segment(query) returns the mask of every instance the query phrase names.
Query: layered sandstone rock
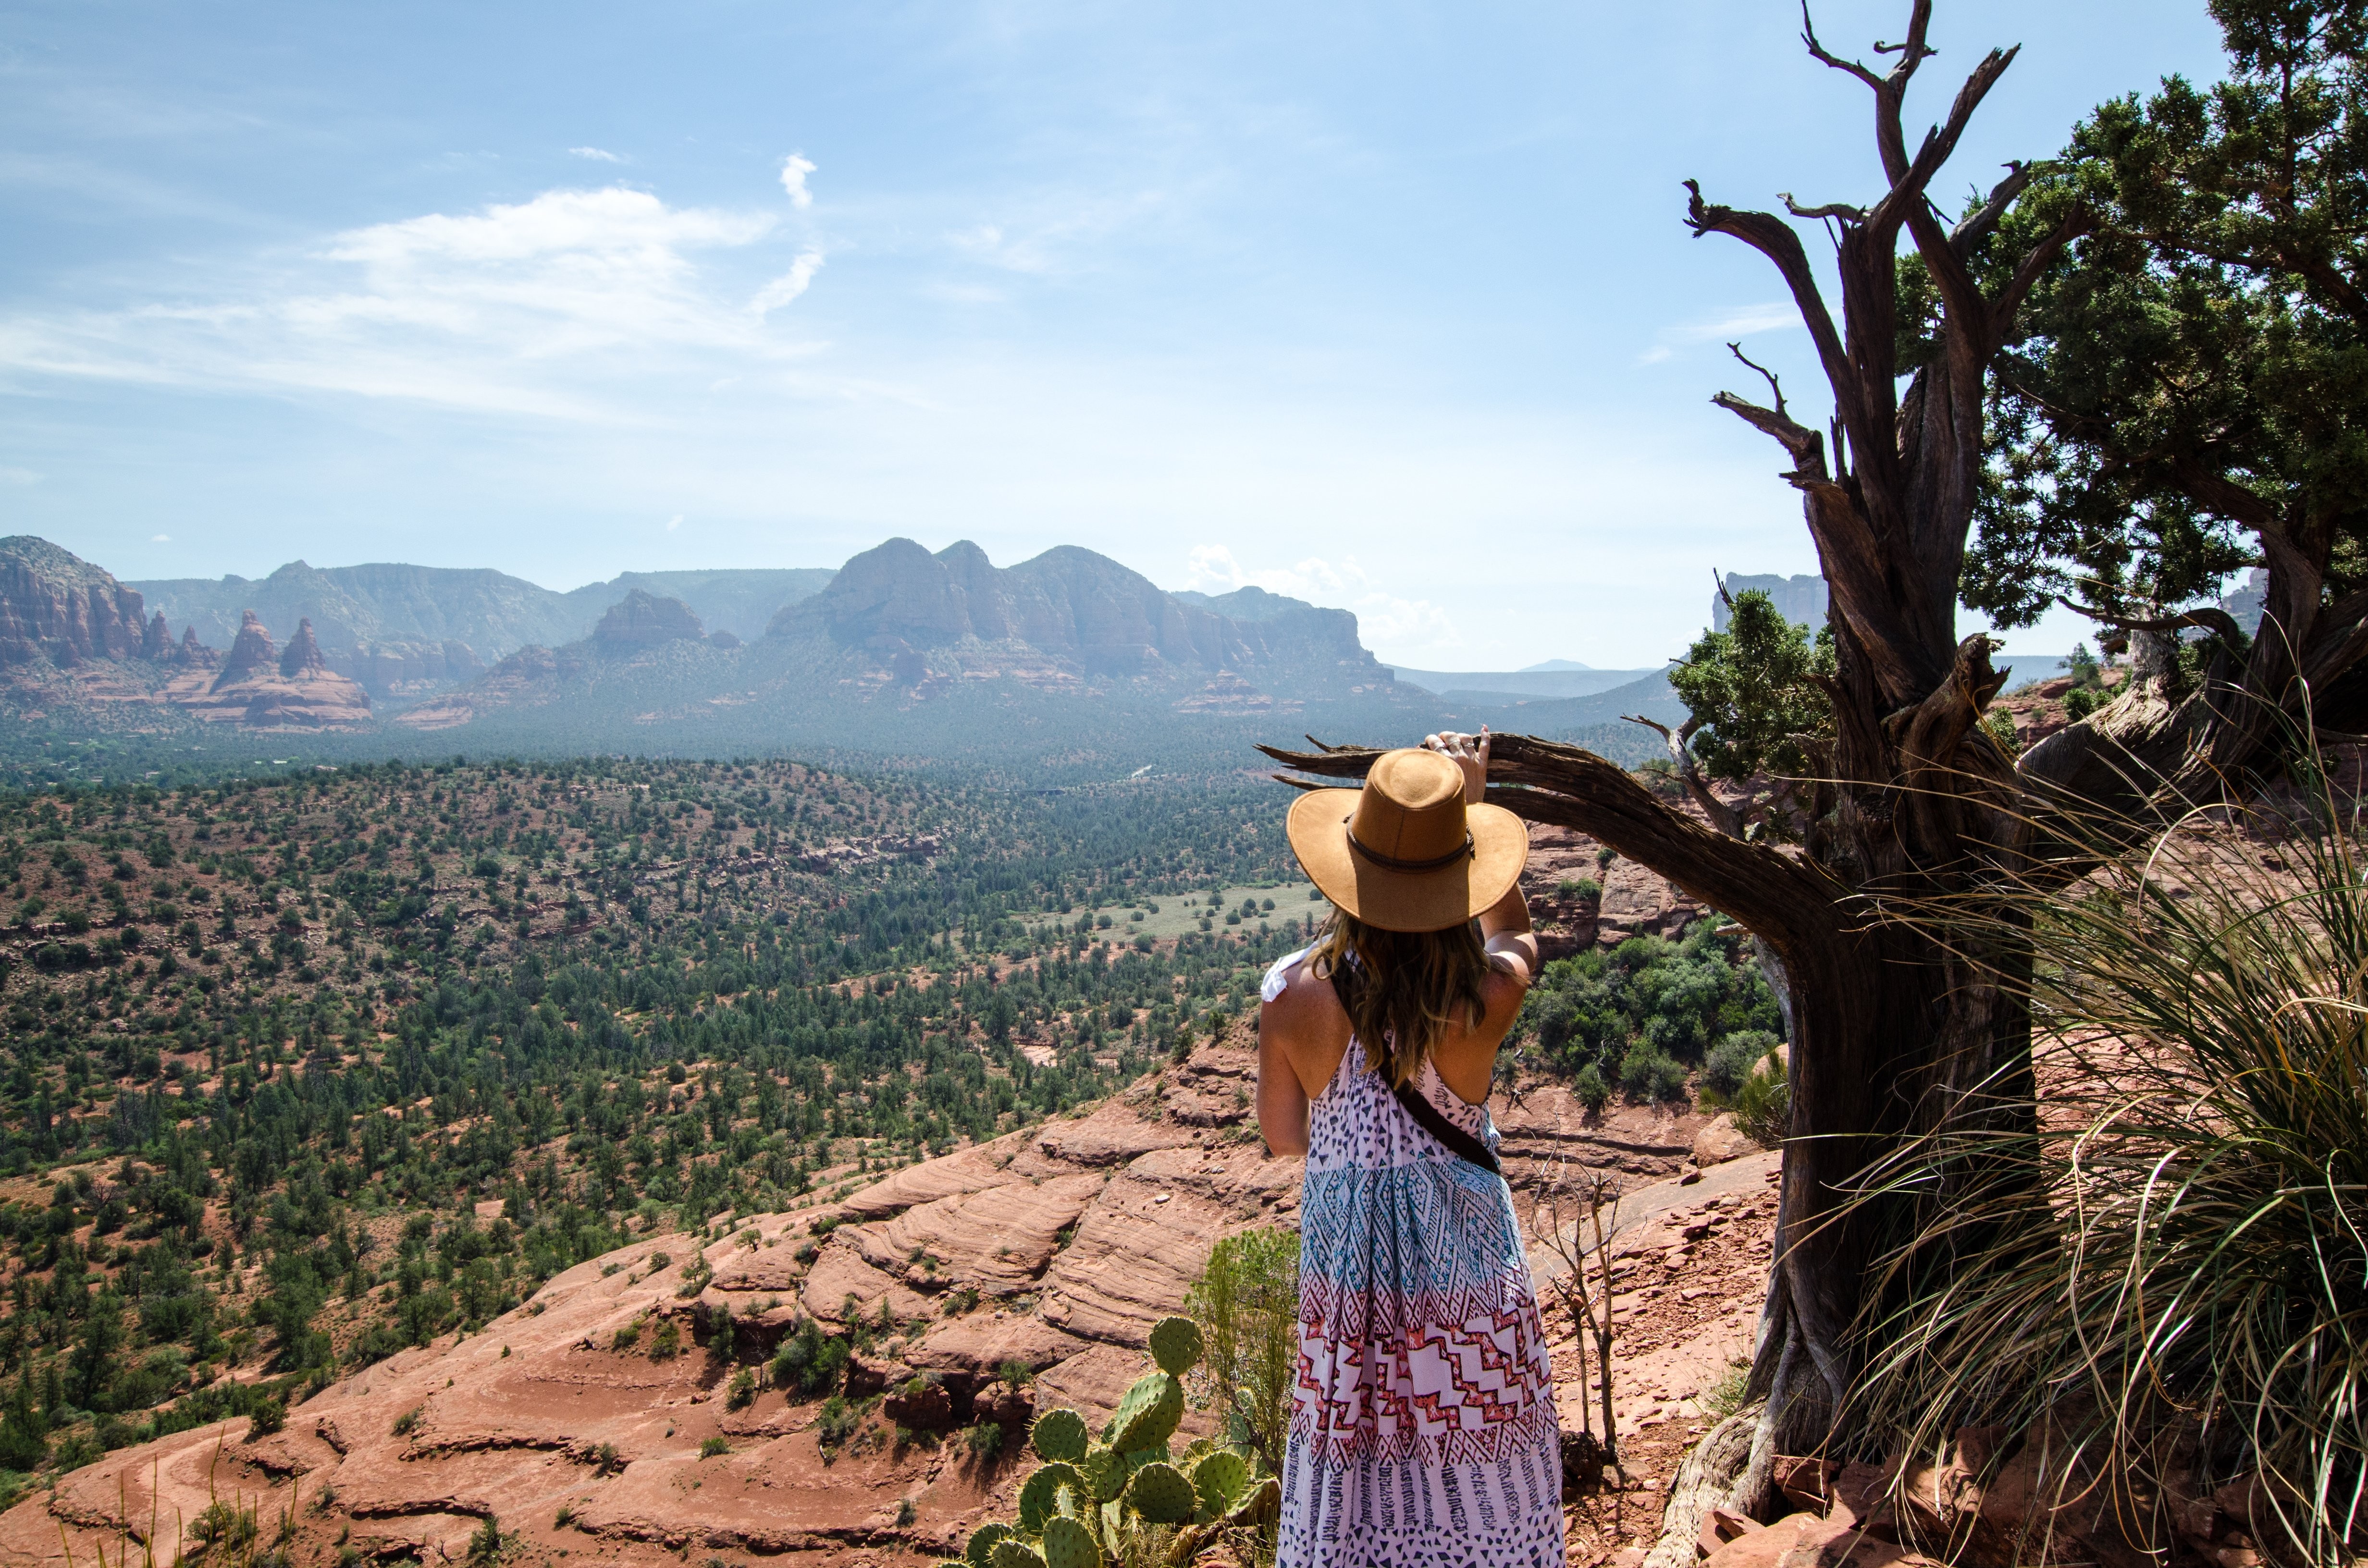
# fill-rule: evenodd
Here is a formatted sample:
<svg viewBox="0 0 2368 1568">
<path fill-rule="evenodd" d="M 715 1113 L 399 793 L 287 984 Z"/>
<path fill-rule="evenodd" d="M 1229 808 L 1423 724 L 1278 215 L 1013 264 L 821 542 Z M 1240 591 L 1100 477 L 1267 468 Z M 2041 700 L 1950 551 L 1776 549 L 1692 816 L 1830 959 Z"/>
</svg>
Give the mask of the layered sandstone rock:
<svg viewBox="0 0 2368 1568">
<path fill-rule="evenodd" d="M 209 674 L 203 665 L 188 668 L 165 687 L 165 700 L 202 721 L 263 731 L 320 731 L 360 728 L 370 723 L 370 697 L 358 684 L 328 669 L 308 619 L 302 621 L 284 653 L 278 652 L 258 616 L 245 611 L 239 633 L 217 671 Z"/>
<path fill-rule="evenodd" d="M 0 538 L 0 667 L 44 662 L 68 670 L 91 661 L 135 658 L 141 654 L 149 632 L 142 595 L 116 581 L 110 574 L 36 536 Z"/>
</svg>

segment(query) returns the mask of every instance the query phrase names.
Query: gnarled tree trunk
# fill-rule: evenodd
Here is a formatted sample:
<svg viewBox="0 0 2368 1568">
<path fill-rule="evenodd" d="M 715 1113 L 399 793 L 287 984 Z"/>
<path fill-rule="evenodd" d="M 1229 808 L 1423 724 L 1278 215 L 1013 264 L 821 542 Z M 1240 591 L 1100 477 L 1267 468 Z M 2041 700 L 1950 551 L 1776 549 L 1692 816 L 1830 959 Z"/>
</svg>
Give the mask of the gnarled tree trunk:
<svg viewBox="0 0 2368 1568">
<path fill-rule="evenodd" d="M 2269 628 L 2286 628 L 2295 650 L 2176 704 L 2141 679 L 2102 714 L 2014 760 L 1979 722 L 2000 684 L 1986 637 L 1956 637 L 1957 588 L 1982 475 L 1985 386 L 2027 292 L 2089 222 L 2073 212 L 1984 292 L 1971 262 L 2029 180 L 2019 165 L 1953 229 L 1941 223 L 1926 193 L 2013 51 L 1994 51 L 1975 65 L 1941 123 L 1909 152 L 1901 99 L 1929 50 L 1930 0 L 1914 0 L 1907 34 L 1887 73 L 1832 56 L 1804 30 L 1811 53 L 1871 88 L 1885 193 L 1873 205 L 1785 206 L 1837 233 L 1842 320 L 1832 317 L 1794 225 L 1775 215 L 1712 205 L 1692 187 L 1691 228 L 1743 241 L 1772 263 L 1791 290 L 1832 392 L 1834 418 L 1823 432 L 1795 421 L 1773 376 L 1766 405 L 1724 392 L 1714 401 L 1782 445 L 1830 593 L 1829 624 L 1837 645 L 1830 778 L 1816 781 L 1799 844 L 1747 842 L 1730 812 L 1707 827 L 1666 805 L 1618 767 L 1580 749 L 1516 734 L 1496 738 L 1489 797 L 1530 820 L 1583 830 L 1749 928 L 1773 955 L 1788 986 L 1792 1126 L 1784 1157 L 1775 1267 L 1749 1388 L 1763 1402 L 1741 1501 L 1753 1506 L 1772 1453 L 1861 1453 L 1861 1437 L 1840 1425 L 1850 1384 L 1867 1354 L 1869 1263 L 1898 1231 L 1901 1210 L 1848 1198 L 1860 1176 L 1911 1137 L 1954 1119 L 2032 1118 L 2028 1013 L 1993 977 L 2028 963 L 2022 953 L 1951 954 L 1897 909 L 1977 896 L 1987 877 L 2020 869 L 2070 788 L 2203 790 L 2240 773 L 2298 700 L 2298 669 L 2324 682 L 2362 656 L 2363 618 L 2347 604 L 2321 611 L 2308 551 L 2268 547 L 2275 582 Z M 1901 394 L 1896 262 L 1904 233 L 1929 276 L 1942 312 L 1936 346 Z M 1319 778 L 1360 778 L 1378 751 L 1267 749 L 1281 763 Z"/>
</svg>

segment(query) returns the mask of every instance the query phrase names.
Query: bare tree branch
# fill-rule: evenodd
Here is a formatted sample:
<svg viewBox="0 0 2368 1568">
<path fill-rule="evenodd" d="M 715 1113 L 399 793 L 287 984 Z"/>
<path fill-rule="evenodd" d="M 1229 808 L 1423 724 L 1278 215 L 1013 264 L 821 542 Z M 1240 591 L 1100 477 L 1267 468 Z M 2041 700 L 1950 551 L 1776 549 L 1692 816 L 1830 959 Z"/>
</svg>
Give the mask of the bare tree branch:
<svg viewBox="0 0 2368 1568">
<path fill-rule="evenodd" d="M 1731 838 L 1743 839 L 1745 827 L 1743 812 L 1719 800 L 1701 775 L 1698 760 L 1690 750 L 1691 736 L 1699 727 L 1699 721 L 1691 718 L 1677 730 L 1644 715 L 1623 715 L 1623 720 L 1651 729 L 1660 736 L 1677 775 L 1690 795 L 1719 832 Z"/>
<path fill-rule="evenodd" d="M 1771 260 L 1784 279 L 1812 338 L 1846 423 L 1856 423 L 1858 395 L 1851 363 L 1839 333 L 1827 307 L 1798 233 L 1788 224 L 1768 213 L 1741 210 L 1704 202 L 1698 180 L 1683 182 L 1691 194 L 1686 222 L 1696 237 L 1714 232 L 1736 238 Z"/>
<path fill-rule="evenodd" d="M 1794 462 L 1794 470 L 1786 476 L 1799 485 L 1829 482 L 1823 456 L 1823 438 L 1820 433 L 1797 424 L 1779 410 L 1770 410 L 1727 392 L 1719 392 L 1711 400 L 1714 405 L 1732 413 L 1783 445 Z"/>
<path fill-rule="evenodd" d="M 1852 75 L 1872 88 L 1880 91 L 1883 85 L 1883 78 L 1865 65 L 1836 56 L 1825 50 L 1816 36 L 1807 3 L 1804 0 L 1802 10 L 1803 19 L 1803 40 L 1811 56 L 1826 65 Z"/>
<path fill-rule="evenodd" d="M 1726 837 L 1666 804 L 1619 766 L 1579 747 L 1509 733 L 1493 739 L 1487 799 L 1528 820 L 1565 826 L 1588 834 L 1628 858 L 1651 866 L 1697 900 L 1731 916 L 1784 955 L 1808 943 L 1839 937 L 1845 928 L 1847 892 L 1819 867 L 1766 846 Z M 1369 748 L 1329 748 L 1301 754 L 1261 744 L 1260 751 L 1290 768 L 1328 778 L 1360 778 L 1383 752 Z"/>
<path fill-rule="evenodd" d="M 2036 165 L 2021 161 L 2009 161 L 2005 166 L 2009 173 L 1994 186 L 1982 206 L 1958 222 L 1950 233 L 1950 243 L 1961 257 L 1969 260 L 1975 248 L 1995 229 L 2013 202 L 2028 186 L 2036 172 Z"/>
<path fill-rule="evenodd" d="M 2059 594 L 2056 602 L 2080 615 L 2123 631 L 2164 633 L 2192 627 L 2212 631 L 2232 646 L 2241 647 L 2248 642 L 2233 618 L 2215 607 L 2200 607 L 2164 617 L 2147 619 L 2123 617 L 2099 608 L 2081 604 Z"/>
<path fill-rule="evenodd" d="M 1791 192 L 1778 192 L 1789 214 L 1793 217 L 1807 220 L 1839 219 L 1847 223 L 1863 224 L 1867 216 L 1865 210 L 1853 204 L 1837 201 L 1812 208 L 1805 208 L 1798 204 Z"/>
<path fill-rule="evenodd" d="M 1896 177 L 1890 190 L 1870 213 L 1867 227 L 1878 233 L 1894 232 L 1921 209 L 1927 186 L 1952 154 L 1974 112 L 2019 52 L 2018 48 L 1990 51 L 1964 83 L 1942 125 L 1930 129 L 1910 165 Z M 1886 97 L 1885 109 L 1893 123 L 1882 132 L 1886 138 L 1896 133 L 1897 104 Z M 1904 89 L 1904 74 L 1912 68 L 1905 58 L 1891 78 Z M 1929 18 L 1930 0 L 1918 0 L 1919 21 Z"/>
<path fill-rule="evenodd" d="M 1748 368 L 1760 374 L 1769 382 L 1774 401 L 1774 414 L 1781 418 L 1787 416 L 1787 404 L 1782 391 L 1780 379 L 1772 370 L 1749 359 L 1741 350 L 1738 342 L 1728 342 L 1726 346 L 1735 358 Z"/>
</svg>

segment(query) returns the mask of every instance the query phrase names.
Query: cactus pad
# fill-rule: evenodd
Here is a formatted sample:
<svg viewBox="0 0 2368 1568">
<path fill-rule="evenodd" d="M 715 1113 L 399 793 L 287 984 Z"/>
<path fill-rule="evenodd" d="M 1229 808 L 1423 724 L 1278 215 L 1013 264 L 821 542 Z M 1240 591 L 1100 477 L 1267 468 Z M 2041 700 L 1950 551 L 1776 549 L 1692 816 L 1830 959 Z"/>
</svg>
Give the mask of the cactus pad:
<svg viewBox="0 0 2368 1568">
<path fill-rule="evenodd" d="M 1010 1526 L 1003 1523 L 989 1523 L 980 1527 L 970 1538 L 965 1550 L 965 1556 L 972 1568 L 991 1568 L 991 1556 L 996 1544 L 1015 1533 Z"/>
<path fill-rule="evenodd" d="M 1076 1469 L 1066 1462 L 1055 1461 L 1042 1466 L 1030 1475 L 1019 1495 L 1019 1529 L 1021 1534 L 1033 1535 L 1041 1532 L 1046 1520 L 1056 1514 L 1056 1488 L 1065 1485 L 1080 1493 L 1084 1491 L 1083 1481 Z"/>
<path fill-rule="evenodd" d="M 1193 1321 L 1186 1317 L 1172 1315 L 1160 1320 L 1149 1334 L 1149 1348 L 1159 1369 L 1172 1377 L 1181 1378 L 1200 1361 L 1204 1346 L 1202 1332 Z"/>
<path fill-rule="evenodd" d="M 1205 1455 L 1190 1472 L 1193 1486 L 1202 1506 L 1212 1514 L 1221 1514 L 1245 1490 L 1248 1478 L 1248 1468 L 1240 1454 L 1227 1450 L 1220 1450 Z"/>
<path fill-rule="evenodd" d="M 990 1568 L 1047 1568 L 1044 1558 L 1019 1539 L 1006 1539 L 996 1543 L 990 1559 Z"/>
<path fill-rule="evenodd" d="M 1088 1443 L 1088 1429 L 1085 1419 L 1074 1409 L 1064 1407 L 1052 1410 L 1038 1416 L 1031 1429 L 1030 1441 L 1040 1456 L 1047 1460 L 1076 1461 L 1084 1456 Z"/>
<path fill-rule="evenodd" d="M 1047 1521 L 1042 1539 L 1042 1556 L 1046 1568 L 1101 1568 L 1102 1555 L 1086 1526 L 1072 1517 L 1057 1517 Z"/>
<path fill-rule="evenodd" d="M 1116 1499 L 1123 1490 L 1131 1473 L 1130 1467 L 1121 1454 L 1108 1448 L 1097 1445 L 1089 1449 L 1077 1467 L 1094 1500 L 1106 1503 Z"/>
<path fill-rule="evenodd" d="M 1153 1523 L 1172 1524 L 1190 1517 L 1198 1501 L 1191 1483 L 1179 1470 L 1163 1461 L 1155 1461 L 1135 1471 L 1125 1496 L 1142 1517 Z"/>
<path fill-rule="evenodd" d="M 1165 1372 L 1154 1372 L 1136 1381 L 1124 1396 L 1104 1436 L 1111 1449 L 1126 1453 L 1162 1447 L 1174 1433 L 1184 1411 L 1184 1392 L 1181 1383 Z"/>
</svg>

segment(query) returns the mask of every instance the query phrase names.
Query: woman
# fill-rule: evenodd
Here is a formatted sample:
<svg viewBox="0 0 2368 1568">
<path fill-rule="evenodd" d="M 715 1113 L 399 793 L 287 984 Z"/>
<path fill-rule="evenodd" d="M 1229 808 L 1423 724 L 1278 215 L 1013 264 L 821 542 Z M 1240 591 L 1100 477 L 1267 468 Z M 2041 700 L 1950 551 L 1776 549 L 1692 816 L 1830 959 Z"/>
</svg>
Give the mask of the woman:
<svg viewBox="0 0 2368 1568">
<path fill-rule="evenodd" d="M 1489 740 L 1449 733 L 1379 758 L 1361 790 L 1313 790 L 1292 804 L 1287 830 L 1295 854 L 1333 908 L 1313 946 L 1277 962 L 1261 989 L 1259 1127 L 1275 1153 L 1307 1154 L 1302 1227 L 1300 1369 L 1287 1445 L 1278 1568 L 1557 1568 L 1565 1562 L 1557 1420 L 1540 1316 L 1508 1187 L 1495 1169 L 1496 1133 L 1485 1108 L 1497 1046 L 1515 1019 L 1538 959 L 1518 880 L 1528 852 L 1525 828 L 1509 812 L 1482 803 Z"/>
</svg>

